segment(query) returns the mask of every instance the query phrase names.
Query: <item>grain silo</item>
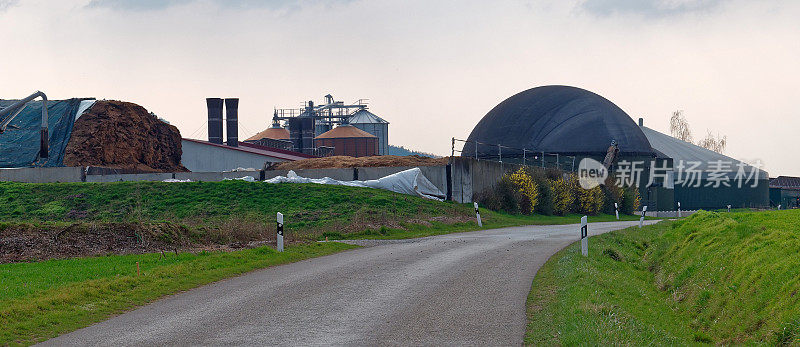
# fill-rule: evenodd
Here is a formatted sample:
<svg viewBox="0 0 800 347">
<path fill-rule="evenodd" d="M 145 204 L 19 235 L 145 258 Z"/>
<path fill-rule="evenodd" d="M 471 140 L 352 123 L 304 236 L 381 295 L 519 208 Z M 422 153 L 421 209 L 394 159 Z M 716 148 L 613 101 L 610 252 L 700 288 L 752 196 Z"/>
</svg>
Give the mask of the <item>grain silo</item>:
<svg viewBox="0 0 800 347">
<path fill-rule="evenodd" d="M 341 156 L 350 156 L 354 157 L 373 156 L 377 154 L 378 150 L 378 139 L 376 136 L 364 131 L 349 124 L 343 124 L 335 128 L 320 135 L 315 138 L 315 145 L 318 147 L 334 147 L 334 155 Z"/>
<path fill-rule="evenodd" d="M 389 122 L 381 118 L 365 109 L 361 109 L 353 114 L 349 119 L 349 123 L 353 126 L 374 135 L 378 138 L 378 155 L 388 155 L 388 128 Z"/>
</svg>

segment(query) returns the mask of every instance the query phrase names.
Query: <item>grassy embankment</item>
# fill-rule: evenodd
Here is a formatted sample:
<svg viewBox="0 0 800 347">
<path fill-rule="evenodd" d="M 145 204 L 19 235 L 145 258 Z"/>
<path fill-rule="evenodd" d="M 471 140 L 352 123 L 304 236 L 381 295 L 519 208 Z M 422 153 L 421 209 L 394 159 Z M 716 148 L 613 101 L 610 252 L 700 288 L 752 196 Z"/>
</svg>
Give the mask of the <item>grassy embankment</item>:
<svg viewBox="0 0 800 347">
<path fill-rule="evenodd" d="M 164 296 L 260 268 L 292 262 L 355 248 L 355 246 L 339 243 L 316 243 L 290 246 L 282 254 L 269 247 L 264 247 L 231 252 L 171 253 L 123 255 L 55 260 L 33 263 L 0 264 L 0 345 L 33 344 L 89 325 Z M 136 273 L 138 261 L 140 274 Z"/>
<path fill-rule="evenodd" d="M 277 211 L 286 215 L 287 236 L 296 243 L 281 254 L 268 247 L 227 252 L 154 253 L 89 257 L 0 265 L 0 344 L 29 344 L 92 324 L 163 296 L 260 268 L 332 253 L 354 247 L 338 243 L 308 244 L 302 242 L 327 237 L 337 238 L 407 238 L 478 229 L 471 206 L 446 202 L 438 202 L 374 189 L 331 186 L 287 184 L 276 185 L 231 181 L 212 183 L 170 183 L 148 182 L 96 184 L 75 183 L 59 184 L 32 184 L 0 183 L 0 235 L 10 236 L 16 230 L 57 236 L 64 232 L 85 233 L 107 233 L 145 225 L 149 235 L 138 236 L 169 244 L 219 244 L 274 238 L 274 217 Z M 485 228 L 532 224 L 554 224 L 575 223 L 580 216 L 515 216 L 481 210 Z M 613 216 L 592 216 L 593 221 L 611 221 Z M 141 276 L 136 275 L 136 262 L 140 264 Z M 626 220 L 635 220 L 637 216 L 622 216 Z"/>
<path fill-rule="evenodd" d="M 800 344 L 800 245 L 800 210 L 784 211 L 720 213 L 716 212 L 701 212 L 685 220 L 661 223 L 641 229 L 633 228 L 589 238 L 590 256 L 584 259 L 580 254 L 579 244 L 574 244 L 552 257 L 536 275 L 528 301 L 528 326 L 525 343 L 531 345 L 619 344 L 623 345 L 750 344 Z"/>
<path fill-rule="evenodd" d="M 375 189 L 307 184 L 273 184 L 228 181 L 220 182 L 165 183 L 157 182 L 127 182 L 96 184 L 79 183 L 39 184 L 0 183 L 0 230 L 15 225 L 25 225 L 34 229 L 63 228 L 67 226 L 88 225 L 95 229 L 111 225 L 136 223 L 150 226 L 158 240 L 166 242 L 225 243 L 274 238 L 276 212 L 284 213 L 287 237 L 291 240 L 314 240 L 328 237 L 415 237 L 457 231 L 476 230 L 473 208 L 467 204 L 445 203 Z M 560 224 L 577 222 L 580 216 L 515 216 L 481 209 L 485 227 L 500 227 L 531 224 Z M 592 219 L 613 221 L 614 216 L 602 215 Z M 621 216 L 623 220 L 636 220 L 637 216 Z"/>
</svg>

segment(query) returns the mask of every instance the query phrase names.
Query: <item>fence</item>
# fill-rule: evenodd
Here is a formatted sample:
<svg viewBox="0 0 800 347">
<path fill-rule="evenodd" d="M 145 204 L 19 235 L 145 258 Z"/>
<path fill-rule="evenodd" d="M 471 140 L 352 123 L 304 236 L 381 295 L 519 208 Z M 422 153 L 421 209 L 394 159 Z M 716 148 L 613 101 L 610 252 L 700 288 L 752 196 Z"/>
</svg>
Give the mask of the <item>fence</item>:
<svg viewBox="0 0 800 347">
<path fill-rule="evenodd" d="M 455 156 L 457 152 L 463 157 L 468 157 L 477 160 L 482 160 L 498 162 L 502 164 L 506 163 L 519 164 L 527 166 L 538 166 L 542 168 L 553 168 L 565 171 L 576 172 L 576 156 L 563 155 L 558 153 L 548 153 L 531 149 L 510 147 L 498 144 L 494 144 L 458 139 L 453 137 L 451 140 L 451 156 Z M 464 144 L 461 150 L 456 149 L 456 142 Z"/>
</svg>

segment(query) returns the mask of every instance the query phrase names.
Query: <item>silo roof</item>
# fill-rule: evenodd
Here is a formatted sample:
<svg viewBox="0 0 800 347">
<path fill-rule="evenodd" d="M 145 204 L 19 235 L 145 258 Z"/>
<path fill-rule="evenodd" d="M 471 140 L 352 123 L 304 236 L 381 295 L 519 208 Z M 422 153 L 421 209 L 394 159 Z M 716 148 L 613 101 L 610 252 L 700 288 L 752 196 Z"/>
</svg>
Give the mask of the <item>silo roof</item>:
<svg viewBox="0 0 800 347">
<path fill-rule="evenodd" d="M 362 109 L 353 114 L 349 119 L 349 124 L 389 124 L 389 122 L 374 114 L 368 111 L 369 110 Z"/>
<path fill-rule="evenodd" d="M 580 88 L 565 86 L 544 86 L 526 90 L 508 98 L 489 111 L 475 127 L 469 137 L 468 141 L 477 141 L 482 143 L 550 153 L 579 154 L 605 154 L 613 139 L 617 142 L 621 153 L 640 155 L 654 155 L 648 140 L 631 117 L 615 104 L 599 95 Z M 465 146 L 465 152 L 470 151 L 470 146 Z"/>
<path fill-rule="evenodd" d="M 290 134 L 288 130 L 284 128 L 277 128 L 271 127 L 260 132 L 247 139 L 247 141 L 251 141 L 258 140 L 265 138 L 280 140 L 286 140 L 290 139 Z"/>
<path fill-rule="evenodd" d="M 337 127 L 319 135 L 315 139 L 336 138 L 375 138 L 377 137 L 367 132 L 350 125 L 341 125 Z"/>
</svg>

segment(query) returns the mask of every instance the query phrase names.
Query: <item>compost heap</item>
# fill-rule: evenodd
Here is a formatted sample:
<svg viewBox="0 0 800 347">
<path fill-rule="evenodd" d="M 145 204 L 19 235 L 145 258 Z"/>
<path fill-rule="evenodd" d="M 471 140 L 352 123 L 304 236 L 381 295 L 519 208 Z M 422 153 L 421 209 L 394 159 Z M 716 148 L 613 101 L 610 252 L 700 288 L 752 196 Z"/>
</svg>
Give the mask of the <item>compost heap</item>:
<svg viewBox="0 0 800 347">
<path fill-rule="evenodd" d="M 284 162 L 271 167 L 270 169 L 279 170 L 288 170 L 309 169 L 332 168 L 376 167 L 421 166 L 433 166 L 448 165 L 449 158 L 435 158 L 423 157 L 414 155 L 410 156 L 400 156 L 386 155 L 384 156 L 356 157 L 344 156 L 336 156 L 317 158 L 313 158 L 289 162 Z"/>
<path fill-rule="evenodd" d="M 182 154 L 180 133 L 177 128 L 162 121 L 139 105 L 120 101 L 98 101 L 75 122 L 72 134 L 65 151 L 64 162 L 65 166 L 98 166 L 122 170 L 126 172 L 166 172 L 189 171 L 180 164 Z"/>
</svg>

